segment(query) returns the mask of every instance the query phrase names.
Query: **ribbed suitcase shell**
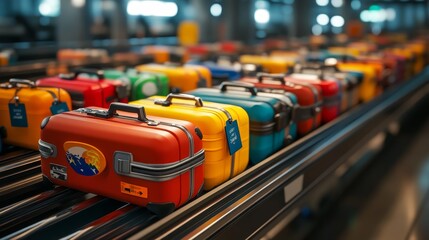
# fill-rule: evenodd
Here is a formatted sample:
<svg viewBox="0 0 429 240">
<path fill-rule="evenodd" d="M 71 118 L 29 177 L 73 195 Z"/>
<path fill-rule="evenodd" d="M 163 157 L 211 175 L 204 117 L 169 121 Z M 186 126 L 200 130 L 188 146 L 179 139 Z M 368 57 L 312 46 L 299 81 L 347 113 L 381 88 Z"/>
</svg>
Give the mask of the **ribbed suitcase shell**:
<svg viewBox="0 0 429 240">
<path fill-rule="evenodd" d="M 240 87 L 240 85 L 229 85 L 225 87 L 226 82 L 224 82 L 219 89 L 200 88 L 187 93 L 198 96 L 207 101 L 236 105 L 241 107 L 246 111 L 249 116 L 250 126 L 250 161 L 252 164 L 256 164 L 263 160 L 284 146 L 284 139 L 286 128 L 288 127 L 287 120 L 291 112 L 281 112 L 285 109 L 282 106 L 283 103 L 276 98 L 272 97 L 268 97 L 258 96 L 256 90 L 253 86 L 246 86 L 253 90 L 251 95 L 238 94 L 234 91 L 228 92 L 229 87 Z"/>
<path fill-rule="evenodd" d="M 119 70 L 111 69 L 109 70 L 104 70 L 106 78 L 110 79 L 114 79 L 126 81 L 130 82 L 129 96 L 129 100 L 136 100 L 146 98 L 155 95 L 159 95 L 166 96 L 169 92 L 168 78 L 165 74 L 157 73 L 142 72 L 138 72 L 134 70 L 121 71 Z"/>
<path fill-rule="evenodd" d="M 341 110 L 341 103 L 342 95 L 340 90 L 341 86 L 338 80 L 334 78 L 320 79 L 318 75 L 305 74 L 299 73 L 294 73 L 286 77 L 287 81 L 298 83 L 302 83 L 303 82 L 317 86 L 321 89 L 323 100 L 323 104 L 321 110 L 322 123 L 326 123 L 331 121 L 335 119 L 340 114 Z"/>
<path fill-rule="evenodd" d="M 202 141 L 194 124 L 189 122 L 150 116 L 146 116 L 143 108 L 136 106 L 120 103 L 113 103 L 108 110 L 101 108 L 91 107 L 56 115 L 46 119 L 43 124 L 39 149 L 42 157 L 42 169 L 43 175 L 55 184 L 93 193 L 142 206 L 146 206 L 153 211 L 160 214 L 168 212 L 181 205 L 197 195 L 203 186 L 203 171 L 204 151 L 202 147 Z"/>
<path fill-rule="evenodd" d="M 183 92 L 191 90 L 200 87 L 212 87 L 212 80 L 210 72 L 207 68 L 200 66 L 174 66 L 170 65 L 150 64 L 146 64 L 144 65 L 140 65 L 135 68 L 139 71 L 146 72 L 156 72 L 166 74 L 169 80 L 169 85 L 172 92 Z"/>
<path fill-rule="evenodd" d="M 38 148 L 38 140 L 40 137 L 40 124 L 45 117 L 52 115 L 50 108 L 52 105 L 54 100 L 52 95 L 45 90 L 48 90 L 55 94 L 59 101 L 65 102 L 71 111 L 71 99 L 69 94 L 64 90 L 56 88 L 38 88 L 22 87 L 17 95 L 19 98 L 19 102 L 25 105 L 28 127 L 12 127 L 9 112 L 8 104 L 13 102 L 13 101 L 17 88 L 15 87 L 7 89 L 0 87 L 0 125 L 5 127 L 7 136 L 4 140 L 5 143 L 9 144 L 37 150 Z M 60 93 L 58 97 L 58 92 Z"/>
<path fill-rule="evenodd" d="M 289 107 L 293 111 L 298 105 L 297 98 L 295 94 L 288 92 L 264 91 L 267 89 L 261 89 L 260 91 L 259 89 L 257 95 L 259 96 L 272 98 L 276 98 L 284 103 L 285 106 Z M 285 142 L 288 144 L 295 140 L 297 140 L 296 139 L 298 135 L 297 131 L 298 131 L 296 122 L 292 119 L 292 115 L 290 120 L 289 118 L 288 121 L 290 122 L 288 127 L 286 127 L 285 136 Z M 247 89 L 241 88 L 237 88 L 231 87 L 231 93 L 245 95 L 249 97 L 251 96 L 251 93 L 246 90 Z M 220 89 L 220 86 L 215 87 Z M 234 93 L 235 90 L 238 93 Z M 256 88 L 253 84 L 252 85 Z"/>
<path fill-rule="evenodd" d="M 69 74 L 65 74 L 55 77 L 49 77 L 40 79 L 36 82 L 37 86 L 46 87 L 61 87 L 69 93 L 72 99 L 72 105 L 73 109 L 84 107 L 94 106 L 107 108 L 113 102 L 128 102 L 128 99 L 126 87 L 121 81 L 108 81 L 104 79 L 104 73 L 101 71 L 86 71 Z M 96 78 L 91 78 L 81 77 L 80 73 L 96 76 Z"/>
<path fill-rule="evenodd" d="M 222 183 L 245 170 L 248 164 L 249 158 L 249 119 L 247 114 L 242 108 L 235 106 L 223 104 L 210 103 L 205 101 L 200 105 L 201 99 L 183 94 L 170 94 L 167 98 L 162 96 L 154 96 L 148 99 L 130 102 L 131 104 L 144 106 L 147 112 L 152 115 L 185 120 L 192 122 L 201 129 L 203 136 L 203 146 L 206 152 L 206 159 L 204 164 L 205 170 L 205 179 L 204 188 L 208 190 Z M 225 123 L 229 120 L 228 115 L 231 116 L 232 120 L 237 120 L 241 137 L 242 144 L 242 148 L 236 152 L 233 156 L 229 154 L 225 129 Z M 159 104 L 166 100 L 171 101 L 171 105 L 165 106 Z M 158 104 L 154 104 L 157 100 Z"/>
<path fill-rule="evenodd" d="M 295 68 L 302 73 L 307 74 L 314 74 L 320 76 L 319 78 L 332 77 L 339 80 L 340 84 L 341 84 L 340 89 L 342 91 L 341 104 L 341 112 L 344 112 L 353 107 L 359 103 L 359 92 L 360 86 L 362 82 L 362 78 L 357 73 L 353 72 L 343 72 L 339 70 L 336 66 L 323 65 L 319 64 L 301 65 L 297 64 Z"/>
<path fill-rule="evenodd" d="M 295 111 L 294 118 L 298 125 L 298 132 L 299 136 L 303 136 L 316 128 L 320 126 L 321 120 L 320 108 L 322 104 L 322 99 L 321 90 L 319 87 L 304 83 L 296 83 L 285 81 L 285 75 L 281 74 L 259 74 L 256 78 L 254 77 L 242 78 L 240 81 L 253 84 L 262 91 L 266 91 L 279 93 L 286 92 L 290 92 L 296 95 L 298 102 L 298 106 Z M 303 109 L 309 114 L 304 114 L 304 117 L 297 113 Z"/>
</svg>

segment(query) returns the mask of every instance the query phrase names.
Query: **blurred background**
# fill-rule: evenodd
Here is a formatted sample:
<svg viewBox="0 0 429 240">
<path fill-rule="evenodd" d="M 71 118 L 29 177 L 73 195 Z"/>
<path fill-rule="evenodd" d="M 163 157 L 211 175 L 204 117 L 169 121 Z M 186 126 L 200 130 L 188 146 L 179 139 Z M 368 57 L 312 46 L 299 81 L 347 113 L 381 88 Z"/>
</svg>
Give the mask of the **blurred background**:
<svg viewBox="0 0 429 240">
<path fill-rule="evenodd" d="M 358 37 L 364 34 L 382 35 L 386 33 L 399 32 L 412 36 L 421 33 L 425 26 L 429 25 L 429 6 L 427 1 L 415 0 L 385 0 L 381 1 L 357 0 L 305 0 L 301 1 L 287 0 L 241 0 L 233 1 L 211 0 L 207 1 L 191 0 L 159 1 L 119 0 L 0 0 L 0 49 L 15 49 L 20 60 L 35 58 L 54 57 L 58 48 L 79 48 L 88 47 L 116 49 L 125 49 L 146 44 L 163 44 L 172 45 L 177 43 L 176 37 L 179 24 L 183 21 L 189 20 L 197 22 L 199 26 L 199 42 L 205 43 L 232 40 L 248 43 L 254 43 L 269 39 L 300 39 L 313 35 L 331 36 L 341 34 Z M 25 54 L 26 50 L 32 48 L 32 54 Z"/>
</svg>

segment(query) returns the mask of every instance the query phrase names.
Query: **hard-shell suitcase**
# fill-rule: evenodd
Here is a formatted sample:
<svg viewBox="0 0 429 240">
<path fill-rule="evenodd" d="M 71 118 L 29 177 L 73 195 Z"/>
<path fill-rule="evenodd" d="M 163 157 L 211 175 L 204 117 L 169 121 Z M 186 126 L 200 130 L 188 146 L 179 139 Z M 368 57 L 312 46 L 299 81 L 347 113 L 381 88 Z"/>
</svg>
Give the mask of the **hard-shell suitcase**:
<svg viewBox="0 0 429 240">
<path fill-rule="evenodd" d="M 188 91 L 200 87 L 212 87 L 212 81 L 210 72 L 207 68 L 200 66 L 190 66 L 192 65 L 184 66 L 165 65 L 157 64 L 146 64 L 144 65 L 140 65 L 135 68 L 139 71 L 146 72 L 153 72 L 162 73 L 166 75 L 169 80 L 169 84 L 171 91 L 176 93 Z"/>
<path fill-rule="evenodd" d="M 317 86 L 321 89 L 322 94 L 323 102 L 321 109 L 321 118 L 322 123 L 326 123 L 331 121 L 335 119 L 341 112 L 342 92 L 340 91 L 341 87 L 341 83 L 335 78 L 327 77 L 322 79 L 317 75 L 297 73 L 294 73 L 287 76 L 288 81 L 296 82 L 300 83 L 304 82 L 312 85 Z"/>
<path fill-rule="evenodd" d="M 155 62 L 161 64 L 168 62 L 175 62 L 184 63 L 188 61 L 189 59 L 189 55 L 186 49 L 178 47 L 160 46 L 147 46 L 142 49 L 142 53 L 153 57 Z"/>
<path fill-rule="evenodd" d="M 107 107 L 113 102 L 128 102 L 127 86 L 120 81 L 106 81 L 102 70 L 80 69 L 70 74 L 61 74 L 56 77 L 51 77 L 40 79 L 36 82 L 37 86 L 46 87 L 59 87 L 65 89 L 70 95 L 72 99 L 72 105 L 73 109 L 90 106 Z M 81 76 L 85 73 L 85 77 Z"/>
<path fill-rule="evenodd" d="M 158 96 L 131 102 L 131 104 L 140 105 L 144 106 L 146 110 L 149 114 L 164 117 L 175 118 L 192 122 L 200 128 L 203 135 L 203 148 L 205 149 L 206 159 L 204 163 L 205 175 L 204 189 L 208 190 L 222 183 L 245 170 L 248 164 L 249 158 L 249 119 L 247 113 L 241 108 L 236 106 L 206 102 L 202 102 L 200 98 L 184 94 L 170 94 L 166 97 Z"/>
<path fill-rule="evenodd" d="M 214 86 L 218 85 L 224 81 L 238 80 L 241 76 L 240 70 L 238 70 L 231 66 L 221 66 L 217 64 L 214 62 L 208 61 L 200 62 L 194 61 L 192 61 L 187 63 L 187 65 L 200 65 L 205 67 L 209 69 L 211 73 L 212 77 L 213 84 Z"/>
<path fill-rule="evenodd" d="M 39 149 L 42 159 L 42 174 L 52 183 L 100 195 L 146 207 L 153 212 L 160 214 L 168 213 L 177 207 L 182 205 L 197 195 L 203 186 L 203 171 L 204 151 L 202 147 L 202 136 L 198 128 L 190 122 L 147 116 L 143 107 L 120 103 L 112 103 L 108 109 L 93 107 L 79 109 L 47 118 L 43 121 Z"/>
<path fill-rule="evenodd" d="M 258 90 L 257 95 L 263 97 L 276 98 L 282 102 L 282 106 L 285 107 L 284 111 L 294 111 L 292 110 L 298 107 L 297 98 L 295 94 L 288 92 L 278 92 L 280 93 L 269 91 L 264 92 L 264 88 L 260 90 Z M 290 119 L 286 119 L 289 123 L 289 127 L 286 127 L 285 134 L 285 143 L 288 144 L 296 140 L 297 136 L 297 125 L 292 116 L 294 114 L 290 114 Z M 232 93 L 250 96 L 252 93 L 247 90 L 247 88 L 230 86 L 228 90 Z M 246 83 L 250 86 L 257 87 L 250 83 Z M 220 89 L 220 86 L 215 87 Z M 227 81 L 225 84 L 229 84 Z"/>
<path fill-rule="evenodd" d="M 40 137 L 40 125 L 43 119 L 48 116 L 70 110 L 71 108 L 71 102 L 70 95 L 64 90 L 56 88 L 52 88 L 36 87 L 33 81 L 18 79 L 12 79 L 7 83 L 0 85 L 0 126 L 4 126 L 6 130 L 6 136 L 4 139 L 4 143 L 37 150 L 38 146 L 37 142 Z"/>
<path fill-rule="evenodd" d="M 301 72 L 307 74 L 316 74 L 320 76 L 319 78 L 323 79 L 327 77 L 333 77 L 339 80 L 341 85 L 342 96 L 341 101 L 341 113 L 355 106 L 359 103 L 359 93 L 360 85 L 362 82 L 363 77 L 359 73 L 353 72 L 342 72 L 334 65 L 313 64 L 305 65 L 298 64 L 294 67 L 299 69 L 294 71 Z"/>
<path fill-rule="evenodd" d="M 243 78 L 241 81 L 249 83 L 253 83 L 256 87 L 258 89 L 265 92 L 274 92 L 279 93 L 290 92 L 296 95 L 298 101 L 298 105 L 293 114 L 293 118 L 298 125 L 298 132 L 299 136 L 303 136 L 319 126 L 321 122 L 321 118 L 320 109 L 322 105 L 322 96 L 320 87 L 305 83 L 299 83 L 287 81 L 284 74 L 271 74 L 261 73 L 255 78 Z"/>
<path fill-rule="evenodd" d="M 105 77 L 109 79 L 113 79 L 122 80 L 126 82 L 128 81 L 130 82 L 129 97 L 130 100 L 136 100 L 146 98 L 155 95 L 161 95 L 166 96 L 169 92 L 168 79 L 166 75 L 161 73 L 138 72 L 134 69 L 130 69 L 123 71 L 112 69 L 108 70 L 104 70 Z"/>
<path fill-rule="evenodd" d="M 272 57 L 267 56 L 251 55 L 242 55 L 240 58 L 240 62 L 246 64 L 255 64 L 260 65 L 263 67 L 263 71 L 265 72 L 272 73 L 285 73 L 288 71 L 289 67 L 293 65 L 294 63 L 293 61 Z"/>
<path fill-rule="evenodd" d="M 362 63 L 347 63 L 339 62 L 337 65 L 341 71 L 352 72 L 359 72 L 363 73 L 364 77 L 361 86 L 359 94 L 360 96 L 360 100 L 364 102 L 368 102 L 374 98 L 380 93 L 379 86 L 377 79 L 377 74 L 376 70 L 373 66 Z"/>
<path fill-rule="evenodd" d="M 284 138 L 286 129 L 289 125 L 292 113 L 291 108 L 283 105 L 284 103 L 278 99 L 273 97 L 263 97 L 257 95 L 257 90 L 251 85 L 223 82 L 219 89 L 200 88 L 188 93 L 202 98 L 207 101 L 236 105 L 244 108 L 249 116 L 250 126 L 250 163 L 256 164 L 263 160 L 284 146 Z M 233 91 L 228 91 L 231 87 L 235 88 L 239 87 L 248 89 L 252 95 L 243 95 Z"/>
</svg>

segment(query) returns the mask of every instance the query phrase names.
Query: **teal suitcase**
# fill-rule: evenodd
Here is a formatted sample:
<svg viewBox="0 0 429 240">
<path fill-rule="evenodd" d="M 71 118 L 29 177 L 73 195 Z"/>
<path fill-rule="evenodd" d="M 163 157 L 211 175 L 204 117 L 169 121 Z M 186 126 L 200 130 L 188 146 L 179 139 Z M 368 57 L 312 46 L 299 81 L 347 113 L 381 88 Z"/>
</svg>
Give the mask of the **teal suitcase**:
<svg viewBox="0 0 429 240">
<path fill-rule="evenodd" d="M 293 108 L 284 104 L 279 98 L 264 96 L 259 96 L 256 89 L 250 84 L 225 82 L 221 84 L 219 89 L 199 88 L 189 92 L 188 93 L 201 98 L 206 101 L 235 105 L 242 107 L 246 111 L 249 116 L 250 124 L 250 162 L 255 165 L 283 147 L 285 142 L 285 134 L 286 130 L 290 124 L 292 117 Z M 243 88 L 250 92 L 250 94 L 243 94 L 232 89 Z"/>
<path fill-rule="evenodd" d="M 124 82 L 129 84 L 129 96 L 130 100 L 134 100 L 143 99 L 151 96 L 156 95 L 166 96 L 169 92 L 168 79 L 166 75 L 160 73 L 144 72 L 139 72 L 133 69 L 129 69 L 124 71 L 113 69 L 107 69 L 109 70 L 104 70 L 104 74 L 107 79 L 112 79 L 121 80 Z"/>
</svg>

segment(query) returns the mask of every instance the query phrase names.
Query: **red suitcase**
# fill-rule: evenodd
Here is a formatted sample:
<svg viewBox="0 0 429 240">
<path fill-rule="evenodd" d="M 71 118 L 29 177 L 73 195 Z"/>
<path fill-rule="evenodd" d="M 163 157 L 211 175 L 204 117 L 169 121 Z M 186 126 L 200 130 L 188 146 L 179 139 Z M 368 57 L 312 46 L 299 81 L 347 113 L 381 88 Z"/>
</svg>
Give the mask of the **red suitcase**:
<svg viewBox="0 0 429 240">
<path fill-rule="evenodd" d="M 190 122 L 150 116 L 146 116 L 143 107 L 119 103 L 112 103 L 108 110 L 101 108 L 83 108 L 49 117 L 42 121 L 39 148 L 42 158 L 42 172 L 45 179 L 55 184 L 93 193 L 143 206 L 156 213 L 162 215 L 168 213 L 197 195 L 203 186 L 203 163 L 205 155 L 202 145 L 202 133 Z"/>
<path fill-rule="evenodd" d="M 287 76 L 286 79 L 289 81 L 299 83 L 305 82 L 305 83 L 320 87 L 323 99 L 323 104 L 321 109 L 322 123 L 326 123 L 333 120 L 340 114 L 341 110 L 341 84 L 339 80 L 331 77 L 327 77 L 322 80 L 319 75 L 313 74 L 308 74 L 294 73 Z"/>
<path fill-rule="evenodd" d="M 128 97 L 127 86 L 122 81 L 116 80 L 104 80 L 104 72 L 100 70 L 85 69 L 81 69 L 69 74 L 61 74 L 55 77 L 50 77 L 41 79 L 36 82 L 36 86 L 51 87 L 55 87 L 65 89 L 70 95 L 72 99 L 72 108 L 75 109 L 83 107 L 95 106 L 107 108 L 113 102 L 128 102 Z"/>
<path fill-rule="evenodd" d="M 320 87 L 305 83 L 287 81 L 284 74 L 275 74 L 259 73 L 256 78 L 250 77 L 242 78 L 241 81 L 253 83 L 258 90 L 265 92 L 281 93 L 290 92 L 296 95 L 299 106 L 295 109 L 293 119 L 298 125 L 298 133 L 301 137 L 316 128 L 320 125 L 321 119 L 320 108 L 322 104 L 322 96 Z"/>
</svg>

